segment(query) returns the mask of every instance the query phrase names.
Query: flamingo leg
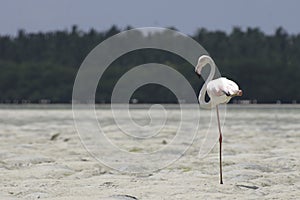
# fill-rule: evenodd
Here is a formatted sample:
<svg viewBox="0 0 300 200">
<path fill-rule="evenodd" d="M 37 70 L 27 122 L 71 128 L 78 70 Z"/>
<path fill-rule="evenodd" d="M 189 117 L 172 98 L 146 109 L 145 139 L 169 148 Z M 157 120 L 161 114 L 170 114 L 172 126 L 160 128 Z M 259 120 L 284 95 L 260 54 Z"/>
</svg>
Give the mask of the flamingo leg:
<svg viewBox="0 0 300 200">
<path fill-rule="evenodd" d="M 222 135 L 220 123 L 219 112 L 218 105 L 216 106 L 217 116 L 218 125 L 219 133 L 219 155 L 220 171 L 220 184 L 223 184 L 222 173 Z"/>
</svg>

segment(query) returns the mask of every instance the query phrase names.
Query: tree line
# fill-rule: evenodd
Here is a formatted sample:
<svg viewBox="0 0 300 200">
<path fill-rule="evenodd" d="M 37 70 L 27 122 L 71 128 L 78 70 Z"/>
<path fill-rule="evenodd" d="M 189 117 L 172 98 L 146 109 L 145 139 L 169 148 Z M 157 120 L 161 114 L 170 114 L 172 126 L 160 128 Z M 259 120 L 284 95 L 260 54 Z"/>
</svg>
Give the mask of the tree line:
<svg viewBox="0 0 300 200">
<path fill-rule="evenodd" d="M 17 103 L 26 102 L 37 103 L 43 101 L 55 103 L 71 103 L 73 85 L 77 72 L 86 55 L 99 43 L 124 30 L 114 26 L 105 31 L 98 31 L 94 29 L 85 32 L 74 26 L 69 30 L 33 33 L 27 33 L 23 30 L 19 30 L 16 36 L 10 36 L 4 35 L 0 36 L 0 103 Z M 230 33 L 219 31 L 209 31 L 203 28 L 198 29 L 191 37 L 202 45 L 215 60 L 222 75 L 237 81 L 244 92 L 244 96 L 238 99 L 261 103 L 274 103 L 278 101 L 289 103 L 300 101 L 300 95 L 298 91 L 300 87 L 300 34 L 289 34 L 281 27 L 277 28 L 273 34 L 267 35 L 258 28 L 248 28 L 244 30 L 236 26 Z M 195 74 L 192 66 L 183 59 L 168 52 L 151 49 L 146 49 L 130 52 L 114 61 L 105 73 L 96 94 L 96 102 L 109 104 L 113 87 L 122 74 L 135 66 L 151 62 L 157 62 L 171 66 L 181 72 L 189 81 L 197 94 L 203 83 Z M 152 83 L 139 88 L 131 97 L 141 103 L 177 103 L 175 95 L 166 88 Z M 126 31 L 132 28 L 127 26 Z"/>
</svg>

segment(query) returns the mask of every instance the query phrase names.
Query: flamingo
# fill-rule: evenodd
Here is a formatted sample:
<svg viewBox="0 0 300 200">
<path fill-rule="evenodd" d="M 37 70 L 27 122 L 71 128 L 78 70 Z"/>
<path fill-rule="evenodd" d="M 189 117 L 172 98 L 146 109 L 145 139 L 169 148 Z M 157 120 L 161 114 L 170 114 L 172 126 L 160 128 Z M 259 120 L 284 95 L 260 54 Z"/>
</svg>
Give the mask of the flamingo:
<svg viewBox="0 0 300 200">
<path fill-rule="evenodd" d="M 201 89 L 199 95 L 198 99 L 201 107 L 211 109 L 215 107 L 216 108 L 218 125 L 219 135 L 219 151 L 220 173 L 220 184 L 223 184 L 222 171 L 222 133 L 220 123 L 218 104 L 225 104 L 229 102 L 232 97 L 238 96 L 242 96 L 242 90 L 240 90 L 238 85 L 234 82 L 224 77 L 222 77 L 212 80 L 215 74 L 216 66 L 212 58 L 206 55 L 202 55 L 198 60 L 198 63 L 195 69 L 195 71 L 200 77 L 203 67 L 209 64 L 211 68 L 210 73 L 207 79 Z M 206 91 L 210 99 L 207 103 L 205 100 L 205 97 Z"/>
</svg>

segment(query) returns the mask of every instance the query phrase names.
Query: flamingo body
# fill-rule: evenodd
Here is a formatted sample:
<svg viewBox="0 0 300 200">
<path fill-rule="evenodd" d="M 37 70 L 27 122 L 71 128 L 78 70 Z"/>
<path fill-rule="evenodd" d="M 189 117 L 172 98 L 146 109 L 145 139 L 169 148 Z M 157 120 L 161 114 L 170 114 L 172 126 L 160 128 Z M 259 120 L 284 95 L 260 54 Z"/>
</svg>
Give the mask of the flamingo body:
<svg viewBox="0 0 300 200">
<path fill-rule="evenodd" d="M 240 93 L 240 91 L 238 85 L 234 82 L 224 77 L 220 77 L 222 78 L 215 79 L 208 82 L 206 90 L 207 90 L 207 94 L 208 94 L 212 102 L 213 107 L 214 106 L 225 103 L 228 103 L 232 97 Z"/>
</svg>

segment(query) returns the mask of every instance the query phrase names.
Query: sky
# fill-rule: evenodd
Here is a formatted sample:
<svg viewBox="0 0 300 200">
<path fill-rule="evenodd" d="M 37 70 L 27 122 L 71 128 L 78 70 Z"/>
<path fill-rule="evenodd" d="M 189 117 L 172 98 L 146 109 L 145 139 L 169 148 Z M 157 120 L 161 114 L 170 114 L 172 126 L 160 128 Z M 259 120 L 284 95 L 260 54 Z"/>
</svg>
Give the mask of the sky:
<svg viewBox="0 0 300 200">
<path fill-rule="evenodd" d="M 72 25 L 76 24 L 82 30 L 86 31 L 92 28 L 101 31 L 106 30 L 114 24 L 121 28 L 124 28 L 129 25 L 136 28 L 149 26 L 162 27 L 167 27 L 174 26 L 180 31 L 186 34 L 194 34 L 198 28 L 205 28 L 209 30 L 221 30 L 230 33 L 232 27 L 239 26 L 244 30 L 248 27 L 257 27 L 267 34 L 272 34 L 277 27 L 281 26 L 289 33 L 296 34 L 300 33 L 300 25 L 299 21 L 300 17 L 300 1 L 296 0 L 190 0 L 102 0 L 0 0 L 0 35 L 15 35 L 19 29 L 23 29 L 27 32 L 41 32 L 60 30 L 66 29 L 70 30 Z"/>
</svg>

